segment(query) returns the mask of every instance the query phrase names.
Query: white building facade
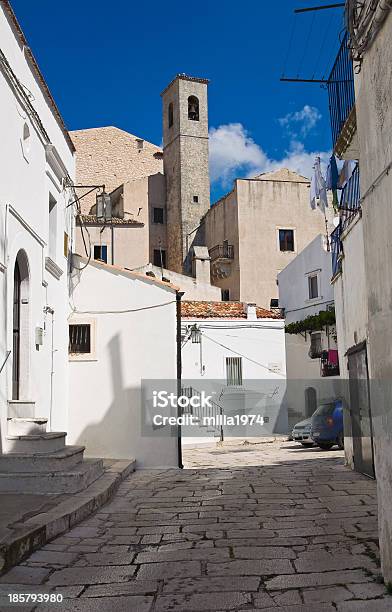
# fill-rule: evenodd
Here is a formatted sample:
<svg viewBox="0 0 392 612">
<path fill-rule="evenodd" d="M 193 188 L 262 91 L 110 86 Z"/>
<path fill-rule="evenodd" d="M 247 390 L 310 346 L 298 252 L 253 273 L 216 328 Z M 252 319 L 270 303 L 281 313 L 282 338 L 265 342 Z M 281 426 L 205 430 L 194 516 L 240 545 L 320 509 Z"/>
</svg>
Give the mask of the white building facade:
<svg viewBox="0 0 392 612">
<path fill-rule="evenodd" d="M 293 325 L 303 322 L 305 328 L 309 317 L 317 316 L 321 313 L 332 313 L 334 309 L 334 292 L 331 284 L 332 270 L 331 254 L 326 237 L 320 234 L 278 275 L 279 303 L 284 312 L 286 327 L 291 333 L 286 333 L 287 392 L 286 399 L 290 421 L 293 426 L 296 422 L 312 415 L 320 401 L 339 395 L 339 385 L 334 382 L 339 379 L 338 355 L 335 324 L 327 325 L 313 331 L 299 329 L 298 333 L 293 333 Z"/>
<path fill-rule="evenodd" d="M 69 186 L 74 176 L 74 149 L 59 113 L 8 2 L 2 1 L 0 5 L 0 131 L 1 135 L 0 162 L 0 381 L 1 451 L 6 452 L 13 443 L 9 440 L 7 419 L 14 417 L 41 417 L 47 420 L 47 428 L 64 430 L 67 426 L 68 398 L 67 371 L 68 362 L 67 347 L 68 343 L 67 328 L 68 300 L 67 269 L 72 237 L 73 212 L 71 204 L 73 196 Z"/>
<path fill-rule="evenodd" d="M 196 396 L 206 389 L 213 394 L 214 407 L 211 414 L 221 410 L 225 416 L 258 414 L 267 417 L 263 427 L 247 423 L 241 426 L 219 428 L 187 428 L 184 432 L 183 443 L 211 442 L 223 433 L 224 437 L 239 436 L 255 437 L 277 433 L 287 433 L 287 415 L 282 409 L 281 403 L 284 396 L 286 383 L 286 361 L 284 343 L 284 320 L 277 314 L 254 305 L 237 302 L 215 302 L 183 301 L 181 305 L 182 363 L 182 386 Z"/>
<path fill-rule="evenodd" d="M 177 316 L 177 290 L 171 284 L 115 266 L 74 256 L 74 267 L 71 281 L 70 348 L 70 375 L 69 379 L 70 399 L 68 439 L 70 443 L 86 446 L 86 456 L 124 459 L 135 458 L 138 467 L 178 467 L 180 462 L 176 432 L 167 429 L 153 431 L 145 427 L 148 406 L 144 399 L 142 381 L 168 381 L 176 386 L 179 367 Z"/>
</svg>

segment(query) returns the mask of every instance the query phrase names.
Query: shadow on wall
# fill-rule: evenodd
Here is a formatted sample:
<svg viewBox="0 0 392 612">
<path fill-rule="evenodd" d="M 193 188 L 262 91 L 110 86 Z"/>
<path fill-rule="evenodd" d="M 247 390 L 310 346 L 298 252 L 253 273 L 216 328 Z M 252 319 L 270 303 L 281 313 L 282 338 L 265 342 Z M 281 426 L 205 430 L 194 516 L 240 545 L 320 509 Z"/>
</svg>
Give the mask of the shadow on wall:
<svg viewBox="0 0 392 612">
<path fill-rule="evenodd" d="M 110 380 L 102 380 L 101 375 L 107 363 L 107 359 L 94 362 L 94 366 L 96 386 L 90 395 L 92 404 L 96 406 L 95 415 L 93 406 L 89 406 L 92 420 L 97 418 L 97 422 L 87 425 L 78 436 L 76 443 L 86 446 L 86 455 L 95 457 L 128 458 L 135 456 L 135 429 L 140 427 L 141 390 L 137 388 L 125 388 L 120 346 L 120 339 L 117 334 L 108 342 L 108 349 L 110 357 Z M 107 385 L 111 391 L 112 401 L 103 414 L 103 402 L 107 391 L 99 392 L 103 385 Z M 82 370 L 85 364 L 82 362 L 74 365 Z"/>
<path fill-rule="evenodd" d="M 85 422 L 92 423 L 77 427 L 80 434 L 73 438 L 73 443 L 86 446 L 86 457 L 98 457 L 120 459 L 136 458 L 138 464 L 153 467 L 176 467 L 177 460 L 176 440 L 165 436 L 159 438 L 155 437 L 142 436 L 142 400 L 141 381 L 136 381 L 135 386 L 126 388 L 124 380 L 124 367 L 132 367 L 132 360 L 125 365 L 122 357 L 124 353 L 121 347 L 121 338 L 117 333 L 107 344 L 107 352 L 103 358 L 95 362 L 91 362 L 95 385 L 90 384 L 89 395 L 89 405 L 86 411 L 80 402 L 72 416 L 73 423 L 78 424 L 86 413 Z M 79 384 L 87 384 L 92 382 L 82 378 L 81 372 L 78 377 Z M 110 380 L 103 380 L 102 377 L 110 368 Z M 112 398 L 107 408 L 106 399 L 108 392 Z M 72 364 L 80 369 L 80 373 L 85 363 Z"/>
</svg>

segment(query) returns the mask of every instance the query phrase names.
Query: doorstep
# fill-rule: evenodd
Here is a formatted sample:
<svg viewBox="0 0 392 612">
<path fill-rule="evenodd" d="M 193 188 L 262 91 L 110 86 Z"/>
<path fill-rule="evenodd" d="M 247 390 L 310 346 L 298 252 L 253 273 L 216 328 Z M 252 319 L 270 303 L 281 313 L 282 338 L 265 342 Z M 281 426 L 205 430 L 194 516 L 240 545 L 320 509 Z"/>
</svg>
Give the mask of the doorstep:
<svg viewBox="0 0 392 612">
<path fill-rule="evenodd" d="M 120 484 L 135 468 L 135 459 L 126 460 L 104 460 L 104 473 L 88 487 L 78 493 L 54 495 L 39 495 L 16 493 L 1 493 L 0 526 L 0 575 L 55 537 L 65 532 L 98 509 L 111 499 Z"/>
</svg>

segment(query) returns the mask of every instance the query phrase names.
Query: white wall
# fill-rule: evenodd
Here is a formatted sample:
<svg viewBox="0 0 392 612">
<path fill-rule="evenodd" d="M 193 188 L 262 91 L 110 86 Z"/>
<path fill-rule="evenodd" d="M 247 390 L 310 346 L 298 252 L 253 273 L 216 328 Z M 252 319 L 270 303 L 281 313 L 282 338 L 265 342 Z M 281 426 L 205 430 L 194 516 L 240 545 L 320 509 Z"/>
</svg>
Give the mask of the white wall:
<svg viewBox="0 0 392 612">
<path fill-rule="evenodd" d="M 287 430 L 287 418 L 281 411 L 281 402 L 284 395 L 286 383 L 286 362 L 284 342 L 284 320 L 260 319 L 253 321 L 246 319 L 194 319 L 182 318 L 182 334 L 186 333 L 187 328 L 196 325 L 201 332 L 201 345 L 188 340 L 182 347 L 182 381 L 184 386 L 191 385 L 199 391 L 206 387 L 217 392 L 217 399 L 223 389 L 224 394 L 220 402 L 226 413 L 238 409 L 243 400 L 243 390 L 247 391 L 249 402 L 260 393 L 265 395 L 261 403 L 265 413 L 270 415 L 271 428 Z M 242 357 L 242 366 L 243 384 L 242 389 L 235 390 L 226 386 L 226 357 Z M 246 433 L 250 437 L 253 431 L 249 428 Z M 248 411 L 252 412 L 251 406 Z"/>
<path fill-rule="evenodd" d="M 0 9 L 0 46 L 17 77 L 31 95 L 30 99 L 57 153 L 55 157 L 49 153 L 48 142 L 30 118 L 28 107 L 18 96 L 1 69 L 0 74 L 0 130 L 1 136 L 0 161 L 0 367 L 8 350 L 12 350 L 12 311 L 14 266 L 17 253 L 23 248 L 28 260 L 29 272 L 28 325 L 22 341 L 28 348 L 29 373 L 27 385 L 20 399 L 36 401 L 35 416 L 51 417 L 51 379 L 53 384 L 52 415 L 52 429 L 67 429 L 67 336 L 66 331 L 67 291 L 67 261 L 63 253 L 64 231 L 72 234 L 72 209 L 65 208 L 71 196 L 64 187 L 62 180 L 65 175 L 74 176 L 74 163 L 73 154 L 58 123 L 16 34 L 8 19 L 3 4 Z M 57 200 L 56 228 L 57 232 L 56 253 L 54 257 L 59 279 L 45 268 L 45 259 L 49 254 L 49 192 Z M 12 354 L 0 376 L 1 428 L 2 440 L 6 432 L 7 401 L 11 399 L 12 387 Z M 38 350 L 35 345 L 35 326 L 45 327 L 44 343 Z M 45 305 L 54 309 L 54 329 L 52 346 L 51 315 L 44 315 Z M 30 132 L 28 144 L 23 145 L 23 131 L 26 123 Z"/>
<path fill-rule="evenodd" d="M 279 306 L 285 309 L 286 324 L 300 321 L 309 316 L 317 314 L 334 303 L 334 294 L 331 282 L 332 272 L 331 253 L 327 249 L 325 236 L 319 235 L 283 270 L 278 274 L 279 300 Z M 331 397 L 339 393 L 339 386 L 335 377 L 322 378 L 320 374 L 320 360 L 309 358 L 310 334 L 286 334 L 287 381 L 288 379 L 286 399 L 290 420 L 292 424 L 306 416 L 306 390 L 311 387 L 317 392 L 317 401 Z M 308 277 L 313 274 L 317 274 L 319 298 L 309 299 L 309 290 Z M 334 327 L 328 335 L 322 331 L 322 345 L 325 350 L 336 347 Z"/>
<path fill-rule="evenodd" d="M 75 270 L 72 281 L 73 289 L 71 299 L 73 312 L 70 317 L 70 322 L 91 322 L 95 327 L 95 354 L 88 360 L 78 361 L 70 357 L 70 398 L 68 443 L 86 445 L 86 456 L 114 458 L 135 458 L 139 466 L 145 467 L 178 466 L 177 453 L 177 439 L 173 437 L 148 438 L 141 435 L 142 412 L 141 379 L 161 379 L 176 380 L 176 291 L 139 275 L 93 261 L 82 271 Z M 119 310 L 146 308 L 137 312 L 118 313 Z M 86 262 L 74 256 L 77 267 L 83 267 Z M 169 304 L 152 309 L 148 307 L 169 303 Z"/>
</svg>

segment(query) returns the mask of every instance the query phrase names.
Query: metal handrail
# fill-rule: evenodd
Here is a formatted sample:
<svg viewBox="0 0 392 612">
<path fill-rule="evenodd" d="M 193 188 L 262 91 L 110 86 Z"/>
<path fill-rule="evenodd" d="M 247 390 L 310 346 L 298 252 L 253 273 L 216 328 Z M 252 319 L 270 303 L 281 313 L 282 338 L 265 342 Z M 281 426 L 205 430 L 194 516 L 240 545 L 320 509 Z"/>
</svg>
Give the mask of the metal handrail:
<svg viewBox="0 0 392 612">
<path fill-rule="evenodd" d="M 234 259 L 234 249 L 233 245 L 229 245 L 221 244 L 222 245 L 217 245 L 213 247 L 209 250 L 209 253 L 211 260 L 220 259 L 230 259 L 230 260 Z"/>
</svg>

